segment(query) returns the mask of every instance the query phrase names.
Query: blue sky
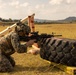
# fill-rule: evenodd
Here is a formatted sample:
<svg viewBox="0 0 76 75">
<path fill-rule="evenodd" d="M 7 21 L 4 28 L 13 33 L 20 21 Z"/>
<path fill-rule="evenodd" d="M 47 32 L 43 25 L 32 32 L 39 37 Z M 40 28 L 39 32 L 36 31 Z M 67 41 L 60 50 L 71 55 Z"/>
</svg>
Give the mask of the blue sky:
<svg viewBox="0 0 76 75">
<path fill-rule="evenodd" d="M 35 18 L 44 19 L 56 20 L 63 19 L 70 16 L 76 16 L 76 0 L 0 0 L 0 17 L 2 18 L 9 19 L 7 18 L 17 19 L 21 19 L 33 13 L 35 13 Z"/>
</svg>

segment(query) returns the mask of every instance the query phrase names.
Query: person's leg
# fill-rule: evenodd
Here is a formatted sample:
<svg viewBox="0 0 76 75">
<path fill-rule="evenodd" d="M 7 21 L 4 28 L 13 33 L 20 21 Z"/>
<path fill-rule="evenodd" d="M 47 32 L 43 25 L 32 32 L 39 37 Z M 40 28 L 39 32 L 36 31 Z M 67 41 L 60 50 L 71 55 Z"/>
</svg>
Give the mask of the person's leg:
<svg viewBox="0 0 76 75">
<path fill-rule="evenodd" d="M 0 52 L 0 72 L 9 72 L 13 70 L 13 66 L 12 65 L 5 55 L 2 55 Z"/>
<path fill-rule="evenodd" d="M 6 56 L 8 60 L 9 60 L 13 67 L 15 66 L 15 62 L 13 58 L 14 57 L 8 56 Z"/>
</svg>

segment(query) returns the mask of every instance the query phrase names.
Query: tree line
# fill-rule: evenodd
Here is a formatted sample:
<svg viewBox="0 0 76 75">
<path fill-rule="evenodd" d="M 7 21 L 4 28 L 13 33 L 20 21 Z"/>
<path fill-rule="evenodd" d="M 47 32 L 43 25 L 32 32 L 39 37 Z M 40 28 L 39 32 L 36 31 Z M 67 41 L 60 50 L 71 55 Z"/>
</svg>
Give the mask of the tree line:
<svg viewBox="0 0 76 75">
<path fill-rule="evenodd" d="M 17 22 L 21 19 L 14 19 L 8 18 L 10 19 L 4 19 L 0 17 L 0 22 Z"/>
</svg>

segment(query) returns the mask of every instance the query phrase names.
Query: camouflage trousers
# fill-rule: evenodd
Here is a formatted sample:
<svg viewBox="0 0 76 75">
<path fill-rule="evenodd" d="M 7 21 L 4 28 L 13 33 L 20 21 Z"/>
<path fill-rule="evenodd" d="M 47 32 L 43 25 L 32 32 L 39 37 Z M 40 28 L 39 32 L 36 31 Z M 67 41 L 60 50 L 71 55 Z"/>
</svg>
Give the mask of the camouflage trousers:
<svg viewBox="0 0 76 75">
<path fill-rule="evenodd" d="M 12 71 L 14 66 L 15 66 L 15 62 L 11 56 L 5 55 L 3 54 L 1 50 L 0 51 L 0 72 L 8 72 Z"/>
</svg>

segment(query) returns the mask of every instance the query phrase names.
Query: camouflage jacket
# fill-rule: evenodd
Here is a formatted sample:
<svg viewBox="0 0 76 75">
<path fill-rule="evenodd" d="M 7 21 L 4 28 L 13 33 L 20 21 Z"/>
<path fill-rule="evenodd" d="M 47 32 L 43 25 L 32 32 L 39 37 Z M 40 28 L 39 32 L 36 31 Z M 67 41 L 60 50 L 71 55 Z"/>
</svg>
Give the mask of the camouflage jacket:
<svg viewBox="0 0 76 75">
<path fill-rule="evenodd" d="M 3 53 L 7 55 L 10 55 L 14 53 L 14 52 L 23 53 L 27 51 L 27 49 L 26 44 L 21 44 L 20 41 L 18 34 L 14 32 L 11 32 L 11 33 L 5 36 L 0 39 L 0 49 L 2 52 Z"/>
</svg>

